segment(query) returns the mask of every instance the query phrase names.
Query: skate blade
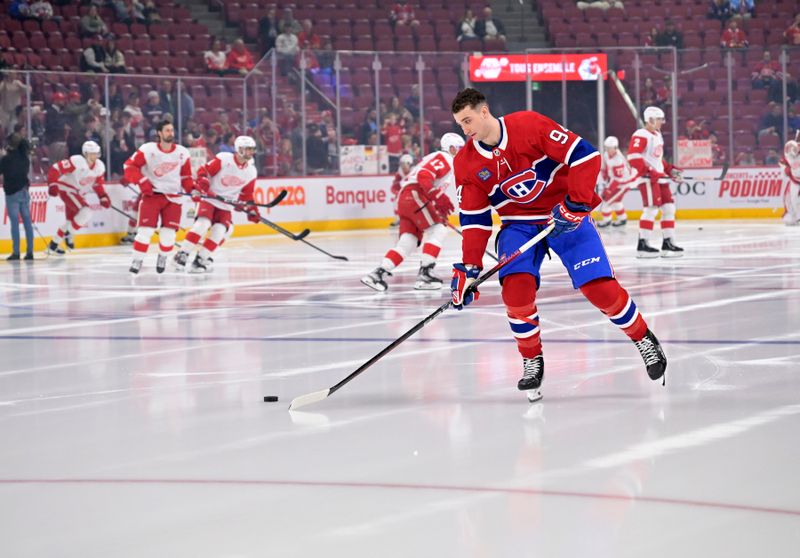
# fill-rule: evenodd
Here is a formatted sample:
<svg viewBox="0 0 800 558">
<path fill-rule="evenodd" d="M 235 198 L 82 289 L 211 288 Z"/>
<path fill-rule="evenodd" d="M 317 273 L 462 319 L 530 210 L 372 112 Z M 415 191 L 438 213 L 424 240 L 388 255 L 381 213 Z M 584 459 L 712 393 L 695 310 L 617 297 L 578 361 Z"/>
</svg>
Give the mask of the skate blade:
<svg viewBox="0 0 800 558">
<path fill-rule="evenodd" d="M 541 389 L 537 388 L 538 389 L 527 390 L 526 393 L 529 402 L 532 403 L 537 402 L 543 398 L 542 392 L 541 394 Z"/>
<path fill-rule="evenodd" d="M 376 283 L 372 281 L 365 278 L 363 278 L 359 280 L 361 283 L 378 292 L 385 292 L 387 289 Z"/>
<path fill-rule="evenodd" d="M 443 285 L 442 283 L 438 284 L 434 283 L 433 284 L 429 283 L 417 283 L 413 286 L 415 290 L 427 291 L 440 290 Z"/>
<path fill-rule="evenodd" d="M 659 252 L 653 253 L 641 252 L 637 252 L 637 256 L 636 257 L 640 259 L 649 259 L 661 257 Z"/>
<path fill-rule="evenodd" d="M 677 252 L 679 253 L 669 251 L 665 251 L 661 253 L 661 257 L 664 258 L 678 258 L 683 256 L 683 252 Z"/>
</svg>

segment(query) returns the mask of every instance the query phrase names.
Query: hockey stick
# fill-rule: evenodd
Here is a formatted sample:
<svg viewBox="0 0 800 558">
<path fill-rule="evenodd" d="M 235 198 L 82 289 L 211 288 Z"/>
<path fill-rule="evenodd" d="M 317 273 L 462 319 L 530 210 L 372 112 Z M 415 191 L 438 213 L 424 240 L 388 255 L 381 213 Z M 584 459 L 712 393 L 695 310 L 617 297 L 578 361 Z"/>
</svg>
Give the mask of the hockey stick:
<svg viewBox="0 0 800 558">
<path fill-rule="evenodd" d="M 293 399 L 289 407 L 290 411 L 325 399 L 351 381 L 437 317 L 449 308 L 453 303 L 449 300 L 434 311 L 357 369 L 338 383 L 329 388 L 299 396 Z M 555 226 L 551 223 L 534 237 L 522 245 L 513 253 L 501 261 L 491 269 L 473 282 L 465 291 L 465 296 L 475 291 L 478 286 L 493 276 L 501 269 L 527 251 L 548 235 Z"/>
<path fill-rule="evenodd" d="M 729 166 L 729 162 L 724 162 L 722 168 L 720 176 L 712 179 L 713 180 L 723 180 L 727 174 Z M 687 176 L 683 175 L 680 177 L 684 180 L 703 180 L 703 177 L 691 176 Z"/>
<path fill-rule="evenodd" d="M 274 207 L 283 201 L 288 194 L 288 190 L 281 190 L 274 198 L 265 204 L 261 204 L 253 202 L 232 202 L 216 195 L 206 195 L 194 196 L 190 193 L 185 192 L 181 192 L 180 195 L 198 197 L 201 199 L 214 199 L 232 205 L 244 205 L 265 208 L 270 208 Z"/>
<path fill-rule="evenodd" d="M 116 207 L 113 204 L 109 206 L 109 208 L 118 213 L 124 216 L 130 220 L 135 222 L 137 219 L 132 216 L 124 211 Z"/>
<path fill-rule="evenodd" d="M 45 251 L 44 249 L 45 256 L 44 260 L 45 259 L 49 258 L 50 253 L 49 248 L 49 243 L 41 233 L 36 224 L 31 220 L 31 222 L 32 226 L 36 233 L 42 241 L 43 241 L 45 245 Z"/>
</svg>

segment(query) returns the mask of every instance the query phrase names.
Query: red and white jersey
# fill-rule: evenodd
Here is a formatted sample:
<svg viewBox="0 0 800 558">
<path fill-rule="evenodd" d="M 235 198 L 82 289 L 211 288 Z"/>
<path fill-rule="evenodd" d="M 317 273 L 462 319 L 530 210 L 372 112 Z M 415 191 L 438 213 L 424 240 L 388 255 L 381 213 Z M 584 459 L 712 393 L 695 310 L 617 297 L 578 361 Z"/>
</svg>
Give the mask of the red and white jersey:
<svg viewBox="0 0 800 558">
<path fill-rule="evenodd" d="M 621 184 L 631 181 L 636 176 L 627 159 L 618 148 L 613 158 L 609 156 L 607 151 L 603 153 L 603 162 L 602 175 L 608 186 L 614 182 Z"/>
<path fill-rule="evenodd" d="M 780 163 L 784 168 L 787 177 L 794 182 L 800 184 L 800 155 L 794 156 L 785 154 Z"/>
<path fill-rule="evenodd" d="M 490 146 L 473 139 L 459 151 L 454 160 L 455 176 L 463 236 L 462 249 L 464 263 L 480 266 L 483 258 L 483 253 L 492 230 L 492 207 L 499 214 L 504 226 L 514 223 L 542 224 L 547 222 L 555 205 L 564 201 L 566 194 L 575 203 L 596 207 L 601 201 L 595 190 L 601 166 L 600 154 L 589 142 L 543 115 L 533 111 L 521 111 L 499 118 L 501 135 L 497 145 Z"/>
<path fill-rule="evenodd" d="M 393 180 L 390 190 L 394 197 L 396 198 L 400 191 L 402 182 L 408 175 L 413 167 L 413 166 L 406 172 L 404 172 L 402 166 L 398 168 Z"/>
<path fill-rule="evenodd" d="M 192 177 L 189 149 L 175 143 L 170 151 L 163 151 L 157 142 L 149 142 L 142 145 L 125 163 L 125 179 L 129 182 L 139 185 L 146 180 L 152 184 L 155 192 L 164 194 L 174 203 L 183 203 L 184 197 L 179 195 L 181 191 L 191 191 L 194 185 Z"/>
<path fill-rule="evenodd" d="M 435 151 L 423 157 L 421 161 L 412 167 L 407 175 L 400 182 L 401 188 L 401 192 L 406 188 L 418 185 L 424 193 L 430 197 L 436 195 L 439 191 L 444 192 L 453 181 L 453 158 L 449 153 L 442 151 Z"/>
<path fill-rule="evenodd" d="M 106 169 L 104 163 L 98 158 L 91 168 L 83 155 L 73 155 L 52 165 L 48 171 L 48 184 L 57 184 L 60 191 L 76 193 L 83 196 L 94 190 L 98 195 L 105 194 L 103 186 Z"/>
<path fill-rule="evenodd" d="M 253 201 L 253 196 L 257 171 L 253 160 L 247 161 L 241 166 L 237 161 L 234 153 L 225 152 L 218 154 L 210 161 L 201 167 L 198 172 L 198 178 L 206 176 L 210 184 L 209 193 L 234 201 Z M 213 199 L 206 199 L 208 203 L 224 210 L 229 210 L 232 205 Z"/>
<path fill-rule="evenodd" d="M 633 168 L 637 170 L 639 175 L 643 175 L 648 174 L 654 171 L 661 176 L 666 173 L 665 164 L 663 160 L 664 142 L 662 134 L 658 131 L 651 132 L 644 128 L 640 128 L 631 137 L 627 158 Z"/>
</svg>

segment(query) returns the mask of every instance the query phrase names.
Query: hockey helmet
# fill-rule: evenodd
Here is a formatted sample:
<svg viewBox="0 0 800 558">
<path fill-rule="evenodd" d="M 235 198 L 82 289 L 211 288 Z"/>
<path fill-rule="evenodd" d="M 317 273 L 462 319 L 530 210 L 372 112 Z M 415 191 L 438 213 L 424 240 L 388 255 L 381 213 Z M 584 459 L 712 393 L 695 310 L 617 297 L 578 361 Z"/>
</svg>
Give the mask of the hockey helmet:
<svg viewBox="0 0 800 558">
<path fill-rule="evenodd" d="M 256 145 L 255 141 L 252 137 L 248 136 L 237 136 L 234 142 L 234 147 L 236 152 L 241 154 L 243 149 L 256 149 Z"/>
<path fill-rule="evenodd" d="M 797 157 L 800 152 L 800 146 L 797 141 L 791 140 L 785 144 L 784 153 L 786 157 Z"/>
<path fill-rule="evenodd" d="M 663 119 L 665 118 L 665 113 L 659 107 L 651 106 L 644 109 L 643 116 L 645 122 L 648 123 L 652 120 L 660 118 Z"/>
<path fill-rule="evenodd" d="M 83 143 L 82 146 L 81 151 L 84 156 L 88 154 L 100 154 L 101 150 L 100 146 L 95 142 L 90 140 Z"/>
<path fill-rule="evenodd" d="M 453 147 L 459 149 L 465 145 L 465 141 L 461 136 L 457 134 L 452 132 L 448 132 L 443 135 L 440 141 L 442 151 L 450 152 L 450 148 Z"/>
<path fill-rule="evenodd" d="M 617 137 L 613 136 L 608 136 L 605 140 L 603 145 L 607 148 L 612 149 L 610 148 L 616 149 L 619 147 L 619 143 Z"/>
<path fill-rule="evenodd" d="M 404 154 L 400 157 L 399 162 L 402 165 L 406 165 L 410 166 L 413 165 L 413 157 L 409 154 Z"/>
</svg>

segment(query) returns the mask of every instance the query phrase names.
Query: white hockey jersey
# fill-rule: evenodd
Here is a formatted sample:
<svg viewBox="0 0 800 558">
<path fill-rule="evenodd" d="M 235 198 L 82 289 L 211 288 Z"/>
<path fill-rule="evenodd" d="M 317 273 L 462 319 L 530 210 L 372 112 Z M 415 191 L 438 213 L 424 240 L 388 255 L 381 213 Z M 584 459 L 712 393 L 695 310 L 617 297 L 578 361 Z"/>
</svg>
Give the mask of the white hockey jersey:
<svg viewBox="0 0 800 558">
<path fill-rule="evenodd" d="M 621 184 L 625 183 L 634 178 L 635 174 L 628 161 L 621 151 L 618 149 L 613 157 L 609 157 L 607 152 L 603 152 L 603 161 L 602 174 L 607 184 L 614 182 Z"/>
<path fill-rule="evenodd" d="M 106 168 L 103 162 L 98 158 L 91 168 L 83 155 L 74 155 L 52 165 L 48 172 L 48 184 L 57 184 L 61 191 L 76 193 L 83 196 L 99 189 L 103 189 Z"/>
<path fill-rule="evenodd" d="M 784 168 L 787 178 L 793 182 L 800 183 L 800 154 L 796 156 L 793 156 L 788 153 L 784 153 L 784 156 L 780 162 L 780 163 Z"/>
<path fill-rule="evenodd" d="M 653 170 L 659 174 L 665 174 L 665 167 L 663 159 L 664 151 L 664 142 L 662 134 L 658 131 L 650 132 L 644 128 L 640 128 L 631 137 L 627 158 L 633 168 L 637 170 L 639 175 L 643 175 Z"/>
<path fill-rule="evenodd" d="M 401 191 L 408 187 L 413 187 L 417 185 L 426 193 L 432 194 L 436 191 L 445 191 L 454 180 L 453 165 L 453 158 L 448 152 L 440 151 L 436 151 L 427 155 L 409 171 L 408 175 L 403 178 L 401 182 Z"/>
<path fill-rule="evenodd" d="M 183 146 L 174 144 L 172 151 L 163 151 L 157 142 L 149 142 L 142 145 L 125 163 L 125 177 L 127 181 L 138 185 L 147 180 L 152 184 L 155 192 L 165 194 L 172 202 L 181 204 L 187 199 L 179 194 L 183 191 L 191 191 L 194 184 L 192 176 L 189 150 Z"/>
<path fill-rule="evenodd" d="M 235 153 L 220 153 L 205 165 L 198 170 L 198 178 L 204 176 L 208 178 L 210 184 L 209 193 L 231 200 L 252 201 L 257 172 L 253 159 L 241 165 L 236 161 Z M 214 199 L 206 199 L 207 202 L 221 209 L 227 210 L 231 209 L 231 205 Z"/>
</svg>

